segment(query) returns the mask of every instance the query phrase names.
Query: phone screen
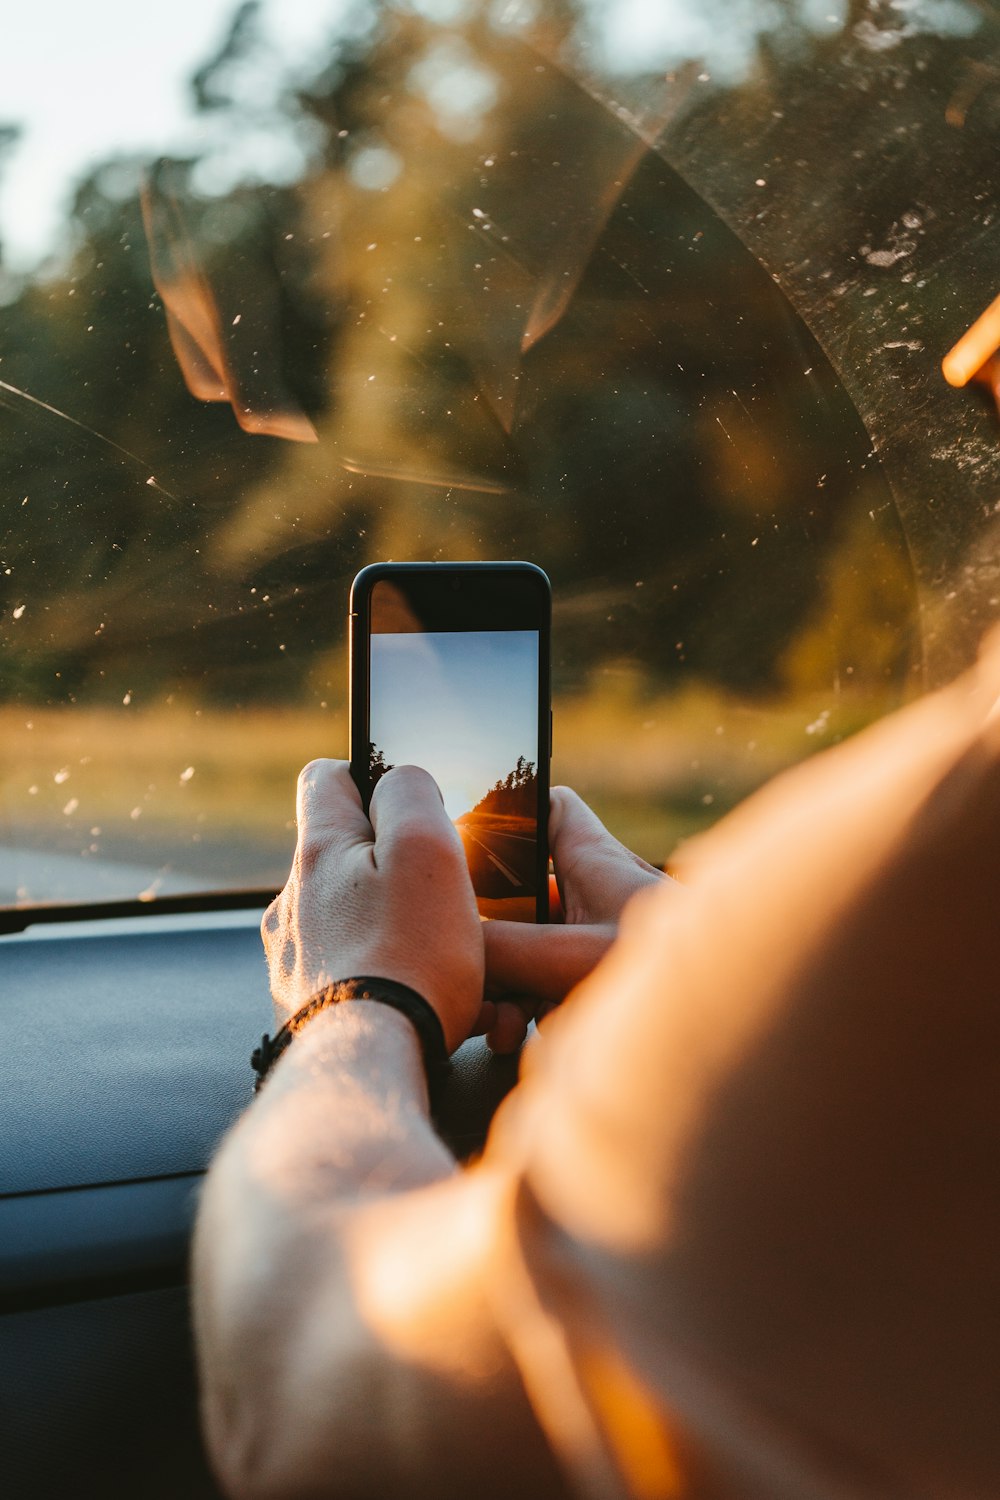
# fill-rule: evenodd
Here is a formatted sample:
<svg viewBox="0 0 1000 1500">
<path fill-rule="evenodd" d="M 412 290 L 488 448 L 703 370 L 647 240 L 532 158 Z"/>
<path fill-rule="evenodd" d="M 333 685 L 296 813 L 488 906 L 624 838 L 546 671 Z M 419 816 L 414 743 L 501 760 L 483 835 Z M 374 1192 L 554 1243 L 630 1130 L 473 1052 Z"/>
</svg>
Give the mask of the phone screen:
<svg viewBox="0 0 1000 1500">
<path fill-rule="evenodd" d="M 482 917 L 534 921 L 547 916 L 547 853 L 540 844 L 540 808 L 548 802 L 548 722 L 540 724 L 540 705 L 547 700 L 547 682 L 541 682 L 544 626 L 528 596 L 503 588 L 502 574 L 476 578 L 470 565 L 456 583 L 455 571 L 444 567 L 426 583 L 424 578 L 381 579 L 373 583 L 369 597 L 368 659 L 367 778 L 369 796 L 381 775 L 400 763 L 421 766 L 433 776 L 462 841 Z"/>
</svg>

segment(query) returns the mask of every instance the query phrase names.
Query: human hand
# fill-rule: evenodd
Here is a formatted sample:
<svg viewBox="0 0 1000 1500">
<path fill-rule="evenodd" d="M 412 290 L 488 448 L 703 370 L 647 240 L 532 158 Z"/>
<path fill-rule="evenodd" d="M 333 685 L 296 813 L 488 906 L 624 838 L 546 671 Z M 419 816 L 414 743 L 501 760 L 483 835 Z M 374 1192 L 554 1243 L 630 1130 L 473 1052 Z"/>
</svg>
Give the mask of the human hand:
<svg viewBox="0 0 1000 1500">
<path fill-rule="evenodd" d="M 638 890 L 670 880 L 615 839 L 581 798 L 569 788 L 555 787 L 550 796 L 549 840 L 560 898 L 561 918 L 547 925 L 494 921 L 484 925 L 488 1003 L 493 1002 L 496 1016 L 488 1039 L 497 1051 L 510 1051 L 520 1045 L 532 1015 L 540 1019 L 594 968 L 614 940 L 623 908 Z"/>
<path fill-rule="evenodd" d="M 261 928 L 277 1015 L 282 1022 L 328 982 L 357 975 L 373 975 L 406 984 L 422 995 L 439 1015 L 450 1052 L 467 1039 L 479 1013 L 483 988 L 483 933 L 460 840 L 445 810 L 437 787 L 428 773 L 411 766 L 398 767 L 379 779 L 367 816 L 346 762 L 319 759 L 306 766 L 299 777 L 297 800 L 298 843 L 289 880 L 264 915 Z"/>
</svg>

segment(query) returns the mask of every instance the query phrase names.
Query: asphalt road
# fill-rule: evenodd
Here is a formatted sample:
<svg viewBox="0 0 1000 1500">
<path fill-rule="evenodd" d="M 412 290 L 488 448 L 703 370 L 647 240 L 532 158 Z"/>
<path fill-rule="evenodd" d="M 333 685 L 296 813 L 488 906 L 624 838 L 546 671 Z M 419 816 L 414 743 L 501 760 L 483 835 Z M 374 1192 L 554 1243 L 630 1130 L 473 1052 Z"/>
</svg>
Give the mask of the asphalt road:
<svg viewBox="0 0 1000 1500">
<path fill-rule="evenodd" d="M 521 897 L 534 895 L 536 887 L 536 839 L 530 835 L 510 832 L 478 823 L 474 825 L 458 823 L 458 830 L 462 838 L 476 895 L 485 898 Z"/>
<path fill-rule="evenodd" d="M 145 866 L 0 845 L 0 905 L 16 905 L 19 901 L 64 902 L 94 902 L 132 898 L 144 893 L 165 895 L 218 887 L 218 882 L 210 883 L 195 873 L 167 866 Z"/>
</svg>

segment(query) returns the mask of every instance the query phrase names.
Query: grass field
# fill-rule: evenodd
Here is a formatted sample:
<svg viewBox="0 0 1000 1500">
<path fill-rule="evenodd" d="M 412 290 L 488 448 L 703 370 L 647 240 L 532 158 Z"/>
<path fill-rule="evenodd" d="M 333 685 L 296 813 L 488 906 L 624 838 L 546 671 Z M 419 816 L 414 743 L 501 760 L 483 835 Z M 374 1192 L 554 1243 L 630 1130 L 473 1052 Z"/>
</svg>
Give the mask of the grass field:
<svg viewBox="0 0 1000 1500">
<path fill-rule="evenodd" d="M 281 881 L 294 840 L 294 787 L 299 766 L 314 756 L 347 754 L 347 722 L 344 710 L 220 710 L 177 704 L 146 710 L 132 705 L 67 709 L 0 709 L 0 876 L 7 887 L 16 875 L 17 851 L 25 849 L 185 871 L 193 883 L 263 885 Z M 648 696 L 627 683 L 556 702 L 553 780 L 576 786 L 622 840 L 656 863 L 667 859 L 680 841 L 712 822 L 775 772 L 862 726 L 886 707 L 852 697 L 743 701 L 707 691 Z M 27 891 L 16 881 L 23 899 L 47 899 L 35 876 Z"/>
</svg>

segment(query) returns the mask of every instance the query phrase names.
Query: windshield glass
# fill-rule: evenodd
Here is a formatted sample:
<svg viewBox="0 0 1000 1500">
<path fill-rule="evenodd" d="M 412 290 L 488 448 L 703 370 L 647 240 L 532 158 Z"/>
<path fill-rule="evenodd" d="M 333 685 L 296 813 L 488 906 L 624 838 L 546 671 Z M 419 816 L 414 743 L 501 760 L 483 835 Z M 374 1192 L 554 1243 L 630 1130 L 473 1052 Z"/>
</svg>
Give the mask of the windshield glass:
<svg viewBox="0 0 1000 1500">
<path fill-rule="evenodd" d="M 967 0 L 419 0 L 391 5 L 358 0 L 176 0 L 169 17 L 115 0 L 38 0 L 5 40 L 0 77 L 0 905 L 278 886 L 288 867 L 295 772 L 310 757 L 347 754 L 346 614 L 351 577 L 376 559 L 528 558 L 553 580 L 554 780 L 574 784 L 622 838 L 656 863 L 778 769 L 843 737 L 964 664 L 997 609 L 998 412 L 988 384 L 947 385 L 940 360 L 1000 292 L 1000 18 L 994 5 Z"/>
</svg>

